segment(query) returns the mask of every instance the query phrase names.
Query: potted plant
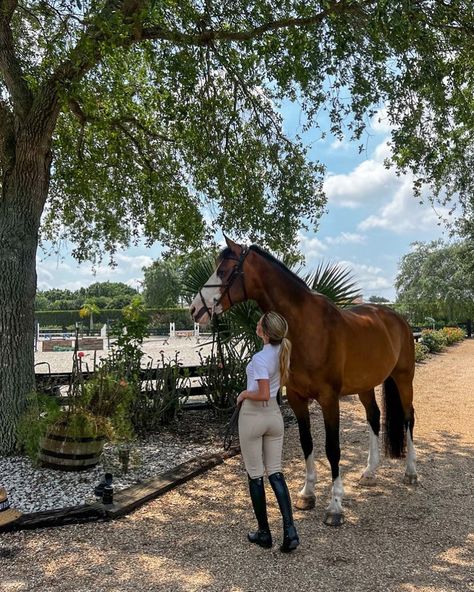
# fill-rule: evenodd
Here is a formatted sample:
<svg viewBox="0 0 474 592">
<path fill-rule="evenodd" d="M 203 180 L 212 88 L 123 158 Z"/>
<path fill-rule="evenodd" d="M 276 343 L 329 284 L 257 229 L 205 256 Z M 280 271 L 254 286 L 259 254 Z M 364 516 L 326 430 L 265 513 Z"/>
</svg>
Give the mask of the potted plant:
<svg viewBox="0 0 474 592">
<path fill-rule="evenodd" d="M 128 417 L 130 406 L 135 394 L 134 387 L 124 378 L 119 369 L 114 368 L 107 360 L 97 368 L 91 379 L 85 381 L 81 372 L 79 359 L 75 351 L 73 376 L 65 405 L 61 406 L 59 400 L 50 396 L 33 394 L 30 398 L 27 410 L 19 424 L 18 440 L 21 448 L 32 457 L 37 459 L 41 465 L 62 470 L 85 470 L 98 464 L 105 441 L 123 442 L 131 439 L 133 431 Z"/>
</svg>

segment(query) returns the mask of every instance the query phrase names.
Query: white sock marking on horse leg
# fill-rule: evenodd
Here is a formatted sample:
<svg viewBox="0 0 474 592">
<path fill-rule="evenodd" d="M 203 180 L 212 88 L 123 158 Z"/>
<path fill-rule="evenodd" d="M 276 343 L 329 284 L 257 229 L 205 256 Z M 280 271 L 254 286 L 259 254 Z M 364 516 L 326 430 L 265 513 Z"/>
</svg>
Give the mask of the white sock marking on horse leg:
<svg viewBox="0 0 474 592">
<path fill-rule="evenodd" d="M 315 497 L 315 487 L 316 473 L 314 460 L 314 456 L 313 451 L 305 460 L 306 471 L 305 478 L 305 483 L 303 489 L 299 493 L 300 496 L 309 497 Z"/>
<path fill-rule="evenodd" d="M 343 514 L 342 502 L 344 494 L 344 491 L 342 479 L 340 476 L 334 480 L 331 492 L 331 501 L 326 511 L 330 514 Z"/>
<path fill-rule="evenodd" d="M 411 435 L 410 429 L 407 429 L 407 454 L 406 471 L 406 475 L 413 476 L 417 476 L 416 467 L 416 454 L 415 449 Z"/>
<path fill-rule="evenodd" d="M 380 461 L 379 442 L 379 437 L 375 435 L 369 423 L 369 447 L 367 465 L 362 475 L 362 478 L 371 479 L 375 478 L 377 469 L 379 465 Z"/>
</svg>

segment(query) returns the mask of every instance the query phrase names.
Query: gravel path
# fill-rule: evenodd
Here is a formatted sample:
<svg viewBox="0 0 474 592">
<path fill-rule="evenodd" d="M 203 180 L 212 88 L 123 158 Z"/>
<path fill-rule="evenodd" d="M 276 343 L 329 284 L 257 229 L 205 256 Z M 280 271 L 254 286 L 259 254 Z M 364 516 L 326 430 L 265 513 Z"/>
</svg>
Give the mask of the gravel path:
<svg viewBox="0 0 474 592">
<path fill-rule="evenodd" d="M 362 407 L 354 397 L 342 403 L 342 465 L 345 488 L 346 525 L 334 530 L 322 524 L 324 508 L 329 499 L 330 477 L 327 461 L 323 458 L 322 421 L 318 406 L 312 408 L 313 432 L 316 438 L 318 476 L 316 509 L 310 512 L 295 512 L 302 544 L 290 557 L 279 553 L 277 546 L 267 551 L 247 544 L 244 532 L 253 522 L 242 465 L 238 456 L 119 521 L 0 535 L 0 589 L 5 592 L 15 590 L 59 592 L 191 591 L 236 592 L 252 591 L 391 592 L 465 592 L 474 589 L 474 422 L 474 339 L 454 347 L 418 367 L 415 382 L 416 433 L 420 486 L 410 488 L 401 483 L 404 467 L 400 461 L 383 460 L 376 488 L 358 488 L 357 481 L 366 461 L 367 437 Z M 301 488 L 303 471 L 296 426 L 288 427 L 285 449 L 285 470 L 292 493 Z M 269 517 L 276 539 L 280 538 L 280 521 L 273 497 L 269 491 Z"/>
</svg>

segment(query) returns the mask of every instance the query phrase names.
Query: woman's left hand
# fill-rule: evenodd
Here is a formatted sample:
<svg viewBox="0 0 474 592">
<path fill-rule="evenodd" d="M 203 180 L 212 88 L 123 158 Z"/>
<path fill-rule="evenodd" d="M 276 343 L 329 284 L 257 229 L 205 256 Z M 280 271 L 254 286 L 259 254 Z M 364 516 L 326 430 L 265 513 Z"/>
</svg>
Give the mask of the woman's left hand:
<svg viewBox="0 0 474 592">
<path fill-rule="evenodd" d="M 243 402 L 243 401 L 246 397 L 245 396 L 246 391 L 242 391 L 238 396 L 236 400 L 236 403 L 237 405 Z"/>
</svg>

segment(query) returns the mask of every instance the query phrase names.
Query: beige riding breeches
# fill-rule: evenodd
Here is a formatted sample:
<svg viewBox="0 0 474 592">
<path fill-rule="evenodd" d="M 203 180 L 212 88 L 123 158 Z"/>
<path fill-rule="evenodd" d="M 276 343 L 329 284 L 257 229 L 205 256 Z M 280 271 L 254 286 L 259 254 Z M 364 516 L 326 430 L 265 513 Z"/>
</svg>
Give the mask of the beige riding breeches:
<svg viewBox="0 0 474 592">
<path fill-rule="evenodd" d="M 283 420 L 277 399 L 273 398 L 268 401 L 255 401 L 248 399 L 244 399 L 239 416 L 239 438 L 242 455 L 247 473 L 252 478 L 263 477 L 265 470 L 268 475 L 281 471 L 281 463 L 284 429 Z"/>
</svg>

